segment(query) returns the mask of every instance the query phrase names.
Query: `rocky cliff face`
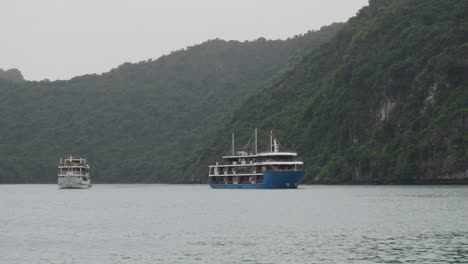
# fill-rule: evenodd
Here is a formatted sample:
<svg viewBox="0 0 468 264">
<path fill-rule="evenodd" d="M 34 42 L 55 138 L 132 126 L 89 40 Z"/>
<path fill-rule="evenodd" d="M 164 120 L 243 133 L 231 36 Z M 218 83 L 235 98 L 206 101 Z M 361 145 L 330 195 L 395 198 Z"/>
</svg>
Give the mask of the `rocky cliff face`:
<svg viewBox="0 0 468 264">
<path fill-rule="evenodd" d="M 306 57 L 280 81 L 263 89 L 261 93 L 249 99 L 237 113 L 230 125 L 221 132 L 223 137 L 236 130 L 239 140 L 254 127 L 264 130 L 275 129 L 284 142 L 290 142 L 304 160 L 306 171 L 305 183 L 419 183 L 466 182 L 466 172 L 468 168 L 468 130 L 465 123 L 468 110 L 468 7 L 467 1 L 455 0 L 440 1 L 432 0 L 371 0 L 369 6 L 360 10 L 357 16 L 349 20 L 334 39 Z M 210 146 L 198 154 L 197 161 L 202 168 L 213 160 L 212 153 L 222 153 L 228 143 L 221 137 Z"/>
</svg>

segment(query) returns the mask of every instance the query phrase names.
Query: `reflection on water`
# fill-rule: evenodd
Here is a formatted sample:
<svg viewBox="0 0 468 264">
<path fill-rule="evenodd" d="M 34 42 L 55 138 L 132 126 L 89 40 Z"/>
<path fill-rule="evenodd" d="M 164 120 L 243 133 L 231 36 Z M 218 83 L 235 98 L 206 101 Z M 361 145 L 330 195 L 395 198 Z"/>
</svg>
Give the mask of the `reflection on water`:
<svg viewBox="0 0 468 264">
<path fill-rule="evenodd" d="M 202 185 L 96 185 L 90 190 L 58 190 L 56 185 L 0 185 L 0 263 L 247 263 L 468 263 L 468 187 L 432 186 L 307 186 L 297 190 L 215 190 Z"/>
</svg>

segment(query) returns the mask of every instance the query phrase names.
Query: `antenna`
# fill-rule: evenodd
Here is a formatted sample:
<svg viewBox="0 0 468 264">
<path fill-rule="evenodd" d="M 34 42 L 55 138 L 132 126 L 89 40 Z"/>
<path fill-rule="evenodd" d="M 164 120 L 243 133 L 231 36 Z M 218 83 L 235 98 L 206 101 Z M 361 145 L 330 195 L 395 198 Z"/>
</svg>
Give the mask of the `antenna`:
<svg viewBox="0 0 468 264">
<path fill-rule="evenodd" d="M 275 138 L 273 142 L 274 144 L 273 143 L 274 147 L 274 152 L 278 152 L 279 148 L 279 144 Z"/>
<path fill-rule="evenodd" d="M 235 136 L 233 132 L 232 135 L 232 155 L 235 156 Z"/>
<path fill-rule="evenodd" d="M 257 128 L 255 128 L 255 153 L 256 155 L 258 150 L 257 137 Z"/>
<path fill-rule="evenodd" d="M 274 133 L 271 129 L 270 131 L 270 144 L 269 151 L 272 152 L 273 152 L 273 141 Z"/>
</svg>

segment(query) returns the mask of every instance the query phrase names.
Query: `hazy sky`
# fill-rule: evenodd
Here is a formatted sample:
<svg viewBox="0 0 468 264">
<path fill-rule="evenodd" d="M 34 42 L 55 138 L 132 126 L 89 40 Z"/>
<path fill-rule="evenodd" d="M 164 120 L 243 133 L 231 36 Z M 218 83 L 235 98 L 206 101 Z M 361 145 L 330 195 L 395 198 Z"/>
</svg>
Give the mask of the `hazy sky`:
<svg viewBox="0 0 468 264">
<path fill-rule="evenodd" d="M 136 62 L 151 58 L 155 59 L 164 54 L 217 37 L 229 40 L 252 40 L 262 37 L 270 39 L 282 39 L 316 29 L 333 22 L 345 21 L 356 13 L 362 6 L 367 5 L 368 0 L 228 0 L 126 0 L 0 0 L 1 5 L 0 18 L 1 31 L 0 68 L 7 69 L 15 67 L 21 70 L 26 79 L 33 80 L 52 79 L 68 79 L 75 76 L 90 73 L 102 73 L 125 62 Z"/>
</svg>

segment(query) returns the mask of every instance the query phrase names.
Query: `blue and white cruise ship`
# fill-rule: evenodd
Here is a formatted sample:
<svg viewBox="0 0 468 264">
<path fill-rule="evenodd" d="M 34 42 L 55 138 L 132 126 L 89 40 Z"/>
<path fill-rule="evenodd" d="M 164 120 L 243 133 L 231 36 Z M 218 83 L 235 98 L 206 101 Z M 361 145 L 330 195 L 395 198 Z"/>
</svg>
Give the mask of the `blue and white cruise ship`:
<svg viewBox="0 0 468 264">
<path fill-rule="evenodd" d="M 293 152 L 285 152 L 279 151 L 279 144 L 276 139 L 274 133 L 270 131 L 270 146 L 268 152 L 257 152 L 257 130 L 255 130 L 255 149 L 253 153 L 249 153 L 242 151 L 235 153 L 234 142 L 234 133 L 232 137 L 232 155 L 223 156 L 221 162 L 218 162 L 214 165 L 209 166 L 209 183 L 212 188 L 239 188 L 262 189 L 285 188 L 297 188 L 304 176 L 303 165 L 302 161 L 297 160 L 297 153 Z"/>
</svg>

